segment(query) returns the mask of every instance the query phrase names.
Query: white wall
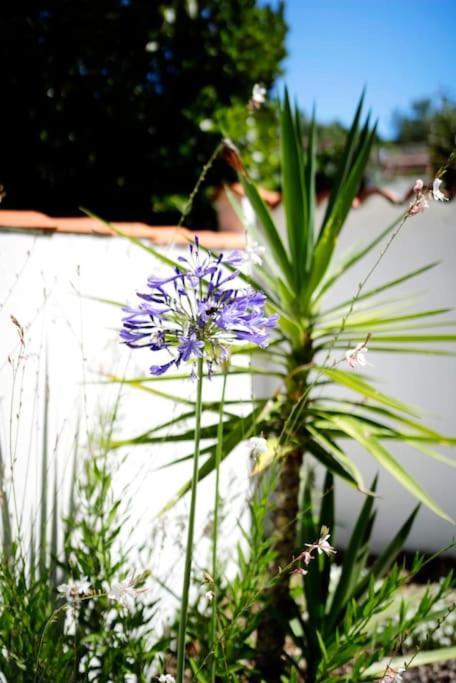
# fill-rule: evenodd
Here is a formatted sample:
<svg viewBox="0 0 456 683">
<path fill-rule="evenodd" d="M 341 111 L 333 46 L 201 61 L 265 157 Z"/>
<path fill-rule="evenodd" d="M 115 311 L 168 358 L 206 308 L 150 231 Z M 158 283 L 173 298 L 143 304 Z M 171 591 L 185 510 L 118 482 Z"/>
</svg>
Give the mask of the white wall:
<svg viewBox="0 0 456 683">
<path fill-rule="evenodd" d="M 79 235 L 34 235 L 26 231 L 10 232 L 2 230 L 0 234 L 0 435 L 9 476 L 12 462 L 19 510 L 24 510 L 24 528 L 28 528 L 31 516 L 35 520 L 40 494 L 44 362 L 47 353 L 50 381 L 49 475 L 52 480 L 56 463 L 59 481 L 60 501 L 66 501 L 72 465 L 73 438 L 78 418 L 82 420 L 82 442 L 86 429 L 95 422 L 98 410 L 113 406 L 118 389 L 99 384 L 103 373 L 121 374 L 127 369 L 128 377 L 146 375 L 153 361 L 148 350 L 132 352 L 118 341 L 121 313 L 119 308 L 90 300 L 87 296 L 134 303 L 137 289 L 144 291 L 146 279 L 160 267 L 154 258 L 124 239 Z M 190 451 L 191 444 L 180 446 L 140 447 L 115 452 L 111 458 L 118 469 L 115 479 L 116 491 L 125 491 L 126 508 L 129 518 L 123 541 L 135 549 L 147 541 L 151 566 L 162 574 L 172 573 L 185 541 L 181 519 L 186 503 L 157 524 L 156 514 L 190 476 L 191 462 L 159 471 L 160 466 Z M 135 436 L 175 414 L 177 409 L 171 402 L 137 390 L 124 389 L 116 433 L 122 437 Z M 235 526 L 243 491 L 248 486 L 246 449 L 242 447 L 223 470 L 222 483 L 226 492 L 235 475 L 238 484 L 229 491 L 235 513 L 229 524 L 231 529 Z M 14 384 L 8 357 L 16 357 L 20 349 L 17 332 L 10 319 L 12 313 L 26 330 L 25 356 Z M 199 495 L 199 534 L 205 528 L 212 505 L 212 478 L 201 484 Z M 227 396 L 250 396 L 250 384 L 247 378 L 237 377 L 228 383 Z M 165 388 L 184 398 L 193 396 L 195 387 L 189 379 Z M 205 384 L 204 398 L 218 397 L 220 387 L 215 379 Z M 207 544 L 202 543 L 197 563 L 205 564 Z M 14 408 L 11 433 L 9 416 L 12 399 Z M 7 493 L 12 498 L 10 475 Z M 166 543 L 162 538 L 157 529 L 166 533 Z"/>
</svg>

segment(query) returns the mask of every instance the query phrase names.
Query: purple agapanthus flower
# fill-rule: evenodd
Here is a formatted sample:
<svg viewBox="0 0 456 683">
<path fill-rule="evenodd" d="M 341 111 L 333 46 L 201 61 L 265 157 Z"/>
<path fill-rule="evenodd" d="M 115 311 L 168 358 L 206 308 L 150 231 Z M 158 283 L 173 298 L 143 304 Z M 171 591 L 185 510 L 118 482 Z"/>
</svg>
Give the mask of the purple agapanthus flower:
<svg viewBox="0 0 456 683">
<path fill-rule="evenodd" d="M 122 329 L 120 335 L 122 342 L 133 348 L 147 348 L 162 355 L 162 363 L 151 366 L 150 371 L 152 375 L 160 375 L 184 362 L 192 363 L 192 377 L 197 358 L 204 358 L 210 371 L 213 365 L 224 361 L 228 354 L 228 347 L 238 342 L 250 343 L 262 347 L 267 347 L 271 331 L 277 321 L 278 316 L 265 314 L 266 295 L 252 289 L 236 286 L 240 271 L 229 270 L 243 262 L 243 256 L 237 252 L 217 255 L 201 253 L 197 237 L 189 249 L 189 255 L 178 257 L 179 265 L 165 277 L 151 277 L 148 281 L 148 292 L 136 294 L 142 301 L 135 307 L 125 307 Z"/>
</svg>

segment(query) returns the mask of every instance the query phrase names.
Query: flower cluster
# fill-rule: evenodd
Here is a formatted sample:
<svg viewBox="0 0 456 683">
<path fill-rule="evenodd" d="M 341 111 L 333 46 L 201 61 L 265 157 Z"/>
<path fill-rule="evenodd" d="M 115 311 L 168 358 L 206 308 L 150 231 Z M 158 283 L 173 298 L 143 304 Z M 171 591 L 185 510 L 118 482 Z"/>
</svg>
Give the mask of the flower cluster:
<svg viewBox="0 0 456 683">
<path fill-rule="evenodd" d="M 91 581 L 85 576 L 78 580 L 73 580 L 66 584 L 62 584 L 57 587 L 57 591 L 61 593 L 71 607 L 77 607 L 81 598 L 89 596 L 91 593 Z"/>
<path fill-rule="evenodd" d="M 306 567 L 308 566 L 315 557 L 314 553 L 323 554 L 329 557 L 331 555 L 336 553 L 335 549 L 330 545 L 329 540 L 330 536 L 328 527 L 322 527 L 320 537 L 316 542 L 309 544 L 305 544 L 307 549 L 302 552 L 293 562 L 303 562 Z M 297 567 L 291 573 L 303 576 L 307 575 L 308 571 L 303 567 Z"/>
<path fill-rule="evenodd" d="M 430 188 L 425 186 L 421 179 L 417 179 L 414 185 L 413 190 L 415 198 L 411 203 L 408 212 L 410 216 L 419 214 L 424 212 L 429 206 L 426 196 L 426 191 L 430 191 Z M 448 199 L 440 189 L 442 182 L 441 178 L 437 177 L 433 182 L 432 189 L 430 193 L 435 201 L 447 201 Z"/>
<path fill-rule="evenodd" d="M 135 307 L 127 307 L 123 309 L 126 314 L 120 334 L 122 341 L 132 348 L 147 348 L 163 357 L 164 362 L 152 365 L 149 372 L 154 375 L 161 375 L 173 367 L 178 367 L 184 362 L 192 362 L 192 376 L 197 358 L 205 358 L 210 376 L 213 364 L 219 364 L 227 359 L 229 345 L 239 342 L 251 343 L 263 348 L 267 346 L 271 329 L 276 325 L 278 315 L 266 316 L 264 309 L 266 299 L 265 295 L 256 291 L 235 286 L 240 272 L 232 269 L 243 262 L 243 256 L 237 252 L 226 255 L 201 254 L 198 242 L 195 238 L 195 244 L 190 244 L 188 256 L 179 256 L 180 265 L 166 277 L 151 277 L 148 281 L 149 292 L 137 294 L 142 301 Z"/>
</svg>

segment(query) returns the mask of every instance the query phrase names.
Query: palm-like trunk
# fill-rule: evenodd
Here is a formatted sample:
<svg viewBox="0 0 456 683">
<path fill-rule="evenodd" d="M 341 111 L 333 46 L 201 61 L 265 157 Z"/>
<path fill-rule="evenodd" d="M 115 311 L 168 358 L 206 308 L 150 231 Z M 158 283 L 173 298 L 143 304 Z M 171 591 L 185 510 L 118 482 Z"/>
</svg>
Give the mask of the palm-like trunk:
<svg viewBox="0 0 456 683">
<path fill-rule="evenodd" d="M 279 683 L 281 674 L 283 670 L 282 653 L 285 640 L 287 622 L 291 616 L 293 603 L 289 595 L 289 572 L 285 572 L 264 595 L 268 605 L 262 616 L 257 632 L 257 667 L 265 681 L 272 683 Z M 272 518 L 274 533 L 276 540 L 274 547 L 277 554 L 271 570 L 271 576 L 277 576 L 282 568 L 290 562 L 296 550 L 296 529 L 299 506 L 300 471 L 303 459 L 303 451 L 297 448 L 282 459 Z"/>
<path fill-rule="evenodd" d="M 263 679 L 269 683 L 280 683 L 280 677 L 284 670 L 283 652 L 288 622 L 293 615 L 294 604 L 289 592 L 290 573 L 285 571 L 281 577 L 279 571 L 289 564 L 297 553 L 296 545 L 299 510 L 300 477 L 304 454 L 304 440 L 302 436 L 303 429 L 294 430 L 290 437 L 295 446 L 279 463 L 280 469 L 277 487 L 272 504 L 272 533 L 275 540 L 274 545 L 276 558 L 271 568 L 271 577 L 279 577 L 264 597 L 267 605 L 262 615 L 257 631 L 256 660 L 258 669 Z M 294 369 L 307 367 L 312 358 L 312 347 L 309 333 L 300 349 L 291 354 L 289 359 L 290 379 L 286 387 L 288 397 L 287 408 L 283 417 L 284 423 L 292 408 L 307 391 L 308 372 L 294 373 Z"/>
</svg>

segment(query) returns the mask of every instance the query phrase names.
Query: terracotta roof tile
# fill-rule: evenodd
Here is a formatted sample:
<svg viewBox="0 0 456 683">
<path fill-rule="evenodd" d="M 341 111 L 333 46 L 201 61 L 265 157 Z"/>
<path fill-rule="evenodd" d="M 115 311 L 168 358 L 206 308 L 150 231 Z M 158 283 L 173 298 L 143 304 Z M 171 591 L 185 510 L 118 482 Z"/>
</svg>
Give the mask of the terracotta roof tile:
<svg viewBox="0 0 456 683">
<path fill-rule="evenodd" d="M 43 232 L 108 236 L 112 236 L 116 233 L 104 223 L 96 219 L 88 217 L 51 217 L 43 213 L 32 211 L 0 210 L 0 229 L 13 230 L 37 230 Z M 245 239 L 243 234 L 227 232 L 216 232 L 207 230 L 195 231 L 175 226 L 152 226 L 145 223 L 135 222 L 113 222 L 113 227 L 129 236 L 147 239 L 158 245 L 166 245 L 172 242 L 179 244 L 185 244 L 192 240 L 195 234 L 199 236 L 201 243 L 205 246 L 217 249 L 228 248 L 240 248 L 244 246 Z"/>
</svg>

